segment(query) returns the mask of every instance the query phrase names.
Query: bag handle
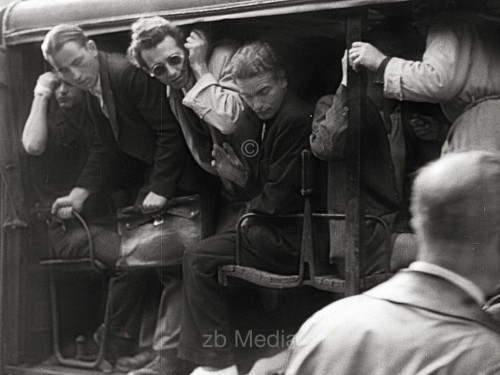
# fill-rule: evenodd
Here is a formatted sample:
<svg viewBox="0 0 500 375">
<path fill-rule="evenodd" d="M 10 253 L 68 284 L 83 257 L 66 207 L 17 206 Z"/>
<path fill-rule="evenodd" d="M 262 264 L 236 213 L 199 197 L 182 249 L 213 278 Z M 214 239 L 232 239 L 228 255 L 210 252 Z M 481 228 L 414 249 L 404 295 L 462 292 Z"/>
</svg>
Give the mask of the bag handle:
<svg viewBox="0 0 500 375">
<path fill-rule="evenodd" d="M 174 197 L 168 200 L 165 206 L 160 209 L 147 211 L 140 206 L 131 206 L 119 209 L 117 212 L 117 218 L 119 222 L 124 222 L 133 221 L 137 226 L 138 224 L 156 220 L 160 220 L 167 215 L 174 215 L 187 218 L 193 218 L 199 214 L 199 209 L 198 205 L 199 199 L 199 195 L 190 195 L 188 196 Z M 190 204 L 195 205 L 196 203 L 196 208 L 189 207 Z"/>
</svg>

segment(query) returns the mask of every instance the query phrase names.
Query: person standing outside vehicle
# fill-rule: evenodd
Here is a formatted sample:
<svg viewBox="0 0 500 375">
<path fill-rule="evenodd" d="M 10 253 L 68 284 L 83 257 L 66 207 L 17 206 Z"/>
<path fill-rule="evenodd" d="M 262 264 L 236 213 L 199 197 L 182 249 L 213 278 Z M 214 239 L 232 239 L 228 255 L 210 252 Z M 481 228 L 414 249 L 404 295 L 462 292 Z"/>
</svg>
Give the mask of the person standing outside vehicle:
<svg viewBox="0 0 500 375">
<path fill-rule="evenodd" d="M 297 375 L 355 374 L 360 375 L 385 374 L 500 374 L 500 329 L 494 317 L 498 318 L 498 311 L 485 309 L 485 299 L 498 293 L 500 258 L 500 160 L 499 154 L 480 151 L 447 154 L 423 168 L 414 182 L 411 207 L 413 224 L 419 240 L 417 260 L 385 282 L 362 294 L 336 301 L 316 313 L 304 323 L 292 341 L 289 349 L 275 356 L 258 360 L 248 375 L 272 375 L 276 374 Z"/>
<path fill-rule="evenodd" d="M 311 317 L 301 328 L 292 343 L 285 375 L 359 374 L 498 374 L 500 370 L 500 329 L 483 308 L 486 298 L 497 292 L 499 280 L 500 254 L 500 159 L 497 153 L 470 151 L 446 155 L 422 169 L 415 180 L 412 198 L 412 223 L 419 239 L 418 260 L 385 282 L 361 295 L 343 299 L 326 307 Z"/>
<path fill-rule="evenodd" d="M 427 0 L 416 2 L 414 9 L 421 17 L 419 25 L 427 36 L 425 52 L 421 61 L 412 61 L 384 55 L 373 45 L 359 41 L 353 43 L 349 53 L 350 64 L 356 69 L 362 66 L 377 73 L 384 86 L 384 96 L 400 100 L 440 103 L 443 111 L 452 124 L 442 149 L 442 153 L 470 150 L 479 150 L 500 151 L 500 127 L 497 123 L 500 113 L 500 45 L 498 38 L 490 37 L 499 33 L 499 25 L 477 12 L 473 12 L 470 8 L 479 8 L 483 2 L 455 1 L 432 2 Z"/>
</svg>

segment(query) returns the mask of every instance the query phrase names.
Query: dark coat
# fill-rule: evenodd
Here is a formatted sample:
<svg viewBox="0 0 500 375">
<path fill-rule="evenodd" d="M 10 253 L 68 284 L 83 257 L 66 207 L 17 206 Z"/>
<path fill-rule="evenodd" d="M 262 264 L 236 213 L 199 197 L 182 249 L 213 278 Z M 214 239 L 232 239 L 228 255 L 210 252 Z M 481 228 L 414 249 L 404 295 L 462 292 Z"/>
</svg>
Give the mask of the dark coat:
<svg viewBox="0 0 500 375">
<path fill-rule="evenodd" d="M 97 140 L 91 150 L 89 160 L 76 186 L 99 190 L 121 183 L 117 179 L 130 175 L 130 170 L 136 170 L 131 175 L 140 175 L 150 171 L 149 182 L 146 190 L 154 192 L 164 197 L 169 198 L 179 193 L 179 187 L 183 193 L 193 191 L 199 172 L 187 148 L 180 128 L 172 114 L 165 93 L 165 87 L 159 82 L 133 66 L 122 55 L 99 52 L 100 75 L 103 100 L 109 115 L 109 119 L 104 116 L 98 98 L 88 95 L 89 111 L 96 124 L 106 123 L 110 126 L 98 126 L 96 130 Z"/>
<path fill-rule="evenodd" d="M 70 110 L 64 110 L 58 107 L 54 99 L 47 117 L 48 136 L 46 147 L 42 155 L 28 155 L 31 180 L 39 203 L 43 206 L 50 206 L 56 198 L 68 194 L 78 179 L 80 174 L 86 163 L 90 146 L 94 135 L 94 127 L 85 111 L 85 102 L 81 103 Z"/>
<path fill-rule="evenodd" d="M 254 187 L 258 193 L 249 203 L 249 211 L 266 214 L 282 214 L 303 212 L 304 206 L 304 201 L 301 195 L 301 160 L 300 155 L 302 150 L 309 148 L 308 138 L 310 133 L 313 109 L 305 102 L 298 98 L 290 91 L 285 97 L 282 106 L 278 112 L 272 119 L 265 121 L 265 129 L 261 131 L 262 137 L 258 158 L 258 167 L 253 172 Z"/>
<path fill-rule="evenodd" d="M 31 181 L 36 195 L 37 203 L 44 207 L 50 207 L 57 198 L 68 194 L 76 183 L 87 162 L 90 147 L 95 137 L 94 126 L 86 110 L 86 105 L 83 101 L 73 108 L 66 110 L 59 107 L 53 98 L 47 117 L 48 135 L 46 147 L 42 155 L 28 155 Z M 112 225 L 113 219 L 112 215 L 113 206 L 108 196 L 103 194 L 91 194 L 85 201 L 82 212 L 86 220 L 90 224 Z"/>
</svg>

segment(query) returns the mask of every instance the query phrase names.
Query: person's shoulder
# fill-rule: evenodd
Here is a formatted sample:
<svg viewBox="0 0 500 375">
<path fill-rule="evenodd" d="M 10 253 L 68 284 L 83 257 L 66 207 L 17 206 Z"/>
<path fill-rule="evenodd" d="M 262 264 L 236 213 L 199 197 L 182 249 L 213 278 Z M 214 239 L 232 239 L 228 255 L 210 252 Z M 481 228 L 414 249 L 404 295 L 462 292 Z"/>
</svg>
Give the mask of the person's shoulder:
<svg viewBox="0 0 500 375">
<path fill-rule="evenodd" d="M 129 62 L 125 55 L 118 53 L 110 53 L 100 52 L 101 60 L 105 60 L 106 62 L 109 74 L 113 77 L 118 77 L 120 78 L 135 71 L 137 68 Z"/>
<path fill-rule="evenodd" d="M 297 339 L 307 341 L 313 338 L 324 340 L 336 340 L 347 335 L 354 337 L 354 332 L 358 335 L 362 336 L 365 332 L 378 330 L 376 328 L 381 326 L 381 315 L 374 312 L 380 310 L 380 305 L 386 304 L 386 301 L 377 300 L 364 295 L 351 296 L 334 302 L 315 313 L 304 323 L 300 329 Z"/>
<path fill-rule="evenodd" d="M 238 48 L 238 42 L 228 39 L 224 39 L 216 42 L 211 48 L 209 60 L 209 70 L 218 80 L 224 76 L 229 77 L 231 74 L 230 70 L 231 68 L 231 60 Z"/>
<path fill-rule="evenodd" d="M 225 56 L 223 57 L 231 58 L 240 46 L 240 43 L 235 40 L 227 38 L 225 38 L 215 42 L 212 47 L 211 58 Z"/>
<path fill-rule="evenodd" d="M 478 324 L 471 323 L 469 330 L 464 330 L 463 335 L 462 347 L 467 348 L 457 359 L 456 363 L 452 366 L 458 370 L 454 373 L 500 374 L 500 334 L 494 330 Z M 448 349 L 453 351 L 453 348 Z"/>
<path fill-rule="evenodd" d="M 369 312 L 369 307 L 380 302 L 385 303 L 385 301 L 375 299 L 362 294 L 341 299 L 330 304 L 313 314 L 309 320 L 309 322 L 319 323 L 322 325 L 336 325 L 340 324 L 343 325 L 342 319 L 346 318 L 346 321 L 354 321 L 359 317 L 363 321 L 363 316 Z M 339 319 L 332 320 L 331 316 L 335 316 Z"/>
<path fill-rule="evenodd" d="M 114 90 L 122 90 L 129 93 L 139 95 L 145 87 L 156 86 L 161 87 L 161 83 L 156 79 L 151 77 L 143 70 L 135 66 L 127 59 L 125 55 L 118 53 L 109 53 L 104 54 L 107 64 L 108 75 Z"/>
<path fill-rule="evenodd" d="M 477 328 L 475 325 L 473 329 L 476 334 L 471 336 L 474 336 L 474 341 L 478 343 L 478 346 L 482 346 L 482 343 L 488 343 L 488 348 L 491 352 L 496 354 L 500 361 L 500 327 L 496 330 L 493 329 L 484 325 L 479 325 L 478 323 Z"/>
</svg>

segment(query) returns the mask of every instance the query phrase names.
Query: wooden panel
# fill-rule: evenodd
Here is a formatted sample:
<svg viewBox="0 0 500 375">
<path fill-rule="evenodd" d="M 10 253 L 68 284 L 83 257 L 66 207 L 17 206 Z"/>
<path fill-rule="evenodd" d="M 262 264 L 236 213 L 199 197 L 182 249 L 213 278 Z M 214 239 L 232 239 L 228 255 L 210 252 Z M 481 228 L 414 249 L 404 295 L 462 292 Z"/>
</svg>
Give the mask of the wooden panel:
<svg viewBox="0 0 500 375">
<path fill-rule="evenodd" d="M 363 203 L 361 199 L 360 174 L 362 160 L 360 151 L 362 135 L 362 124 L 366 106 L 366 78 L 364 72 L 356 73 L 351 69 L 348 69 L 348 103 L 349 113 L 348 117 L 349 125 L 347 136 L 347 142 L 349 143 L 351 152 L 348 156 L 349 167 L 348 200 L 346 211 L 346 220 L 347 242 L 345 268 L 346 280 L 346 296 L 358 294 L 360 290 L 360 279 L 362 267 L 361 261 L 363 257 L 361 253 L 362 249 L 361 242 L 363 226 L 361 218 L 364 218 L 363 209 Z M 351 46 L 352 42 L 362 40 L 362 35 L 363 23 L 365 16 L 364 12 L 359 12 L 348 17 L 347 24 L 347 35 L 346 45 Z"/>
<path fill-rule="evenodd" d="M 7 49 L 8 61 L 4 61 L 3 67 L 8 69 L 5 95 L 1 97 L 9 101 L 8 110 L 1 113 L 5 118 L 0 129 L 0 163 L 2 178 L 1 214 L 2 240 L 0 251 L 1 257 L 2 295 L 2 330 L 1 335 L 3 364 L 15 364 L 26 361 L 38 361 L 48 355 L 51 349 L 50 336 L 47 323 L 41 323 L 48 315 L 47 306 L 47 278 L 40 270 L 38 263 L 44 244 L 39 237 L 33 238 L 32 227 L 28 228 L 27 211 L 32 200 L 29 194 L 25 196 L 26 188 L 30 186 L 24 155 L 20 141 L 22 132 L 32 102 L 32 91 L 38 76 L 43 70 L 43 61 L 38 45 L 26 45 Z M 35 306 L 38 311 L 33 315 Z M 38 323 L 34 325 L 33 317 Z"/>
<path fill-rule="evenodd" d="M 22 286 L 20 266 L 21 242 L 23 237 L 22 220 L 20 216 L 22 212 L 23 197 L 18 165 L 18 156 L 15 150 L 17 141 L 14 124 L 13 109 L 9 86 L 10 72 L 8 68 L 7 54 L 1 53 L 0 58 L 1 79 L 0 86 L 0 172 L 1 177 L 0 200 L 0 223 L 1 237 L 0 248 L 1 304 L 0 309 L 1 313 L 2 331 L 0 332 L 2 356 L 2 365 L 6 363 L 16 363 L 20 354 L 20 339 L 18 333 L 20 304 L 19 291 Z"/>
</svg>

